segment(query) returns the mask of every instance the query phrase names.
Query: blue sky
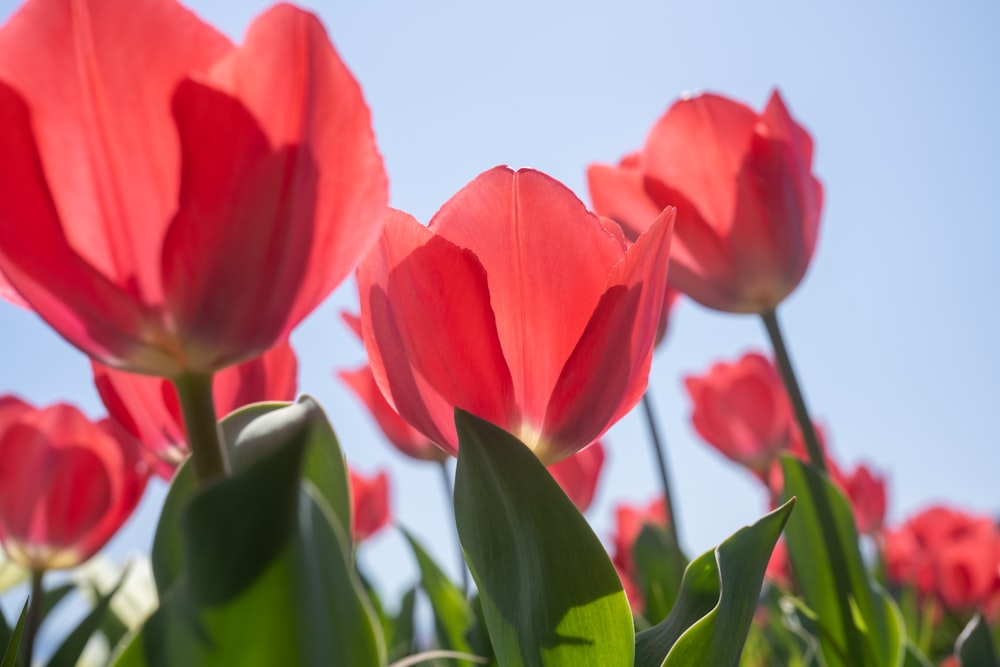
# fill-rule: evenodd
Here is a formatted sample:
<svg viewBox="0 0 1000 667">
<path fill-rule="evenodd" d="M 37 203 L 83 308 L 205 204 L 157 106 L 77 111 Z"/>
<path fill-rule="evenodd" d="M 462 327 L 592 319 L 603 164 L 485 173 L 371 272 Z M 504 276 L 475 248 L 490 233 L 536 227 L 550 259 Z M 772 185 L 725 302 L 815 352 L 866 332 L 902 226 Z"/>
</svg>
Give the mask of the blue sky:
<svg viewBox="0 0 1000 667">
<path fill-rule="evenodd" d="M 835 454 L 847 465 L 863 459 L 890 476 L 890 519 L 898 520 L 935 501 L 995 514 L 1000 513 L 1000 419 L 998 415 L 1000 267 L 1000 219 L 995 202 L 1000 174 L 1000 4 L 986 0 L 948 5 L 936 2 L 830 3 L 791 2 L 492 3 L 396 0 L 359 3 L 305 3 L 320 15 L 334 42 L 365 91 L 390 179 L 391 203 L 425 221 L 461 186 L 496 163 L 536 167 L 563 181 L 586 200 L 584 169 L 593 161 L 611 162 L 640 145 L 653 122 L 683 91 L 712 90 L 761 108 L 775 85 L 816 141 L 816 169 L 827 190 L 818 251 L 807 277 L 779 312 L 813 412 L 826 425 Z M 655 359 L 650 381 L 667 439 L 683 542 L 691 553 L 704 551 L 765 510 L 765 495 L 749 477 L 701 443 L 692 429 L 681 377 L 767 344 L 760 321 L 750 316 L 723 316 L 684 301 L 675 313 L 670 337 Z M 389 468 L 397 519 L 420 537 L 455 573 L 452 535 L 436 470 L 404 459 L 384 443 L 361 408 L 333 376 L 335 369 L 358 365 L 364 353 L 339 321 L 338 312 L 357 303 L 349 283 L 307 320 L 292 338 L 301 359 L 300 389 L 317 396 L 326 408 L 351 463 L 364 473 Z M 29 313 L 0 302 L 0 392 L 14 392 L 38 404 L 69 399 L 96 417 L 102 413 L 86 360 Z M 615 502 L 647 502 L 658 490 L 641 417 L 633 412 L 611 431 L 608 470 L 589 516 L 602 539 L 610 535 Z M 362 547 L 362 562 L 391 598 L 416 575 L 400 536 L 387 532 Z M 188 2 L 202 17 L 236 39 L 266 2 Z M 135 522 L 114 545 L 114 554 L 146 549 L 162 489 L 154 488 Z M 12 13 L 16 3 L 0 0 L 0 20 Z"/>
</svg>

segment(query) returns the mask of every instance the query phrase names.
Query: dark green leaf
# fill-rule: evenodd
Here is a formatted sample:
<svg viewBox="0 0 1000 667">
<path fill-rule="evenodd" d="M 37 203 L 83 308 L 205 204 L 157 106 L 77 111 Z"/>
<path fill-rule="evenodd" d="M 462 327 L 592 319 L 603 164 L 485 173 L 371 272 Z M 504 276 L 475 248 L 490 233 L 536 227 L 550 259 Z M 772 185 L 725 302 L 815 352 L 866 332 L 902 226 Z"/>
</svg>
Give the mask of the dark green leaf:
<svg viewBox="0 0 1000 667">
<path fill-rule="evenodd" d="M 180 465 L 174 474 L 156 527 L 151 555 L 151 564 L 159 598 L 163 599 L 174 585 L 183 568 L 183 548 L 181 540 L 181 520 L 188 503 L 197 490 L 197 480 L 192 463 L 188 460 Z"/>
<path fill-rule="evenodd" d="M 798 508 L 787 524 L 786 539 L 790 558 L 806 604 L 815 614 L 821 648 L 828 667 L 854 667 L 858 665 L 899 665 L 903 659 L 905 638 L 900 612 L 890 598 L 870 580 L 861 557 L 851 506 L 845 497 L 829 480 L 810 465 L 788 455 L 782 457 L 784 480 L 784 497 L 798 496 Z M 851 603 L 845 608 L 843 591 L 847 591 Z"/>
<path fill-rule="evenodd" d="M 714 550 L 707 552 L 690 563 L 685 571 L 679 594 L 669 616 L 656 626 L 640 633 L 636 638 L 636 667 L 703 665 L 721 667 L 738 666 L 743 645 L 757 606 L 764 574 L 770 555 L 794 504 L 792 500 L 750 526 L 740 529 Z"/>
<path fill-rule="evenodd" d="M 43 604 L 40 622 L 47 618 L 54 608 L 60 604 L 69 594 L 77 590 L 77 585 L 71 582 L 67 582 L 52 589 L 44 591 Z"/>
<path fill-rule="evenodd" d="M 265 667 L 273 665 L 365 667 L 386 664 L 381 633 L 354 569 L 344 526 L 314 485 L 301 479 L 301 467 L 307 447 L 331 447 L 340 456 L 336 440 L 315 436 L 327 429 L 315 428 L 314 419 L 325 419 L 319 410 L 298 410 L 289 406 L 298 416 L 298 430 L 281 421 L 281 443 L 272 433 L 247 426 L 243 433 L 257 433 L 264 443 L 247 440 L 254 448 L 252 455 L 235 457 L 234 475 L 196 491 L 186 502 L 179 517 L 182 569 L 160 607 L 118 659 L 117 665 L 197 667 L 224 664 Z"/>
<path fill-rule="evenodd" d="M 127 575 L 127 569 L 122 574 L 117 583 L 107 595 L 97 595 L 92 609 L 84 618 L 70 633 L 55 652 L 49 662 L 47 667 L 75 667 L 87 643 L 93 635 L 101 626 L 105 619 L 109 614 L 110 601 L 117 592 Z"/>
<path fill-rule="evenodd" d="M 679 590 L 688 560 L 665 527 L 647 524 L 642 529 L 632 548 L 633 560 L 638 575 L 637 579 L 643 594 L 645 619 L 653 626 L 668 615 Z"/>
<path fill-rule="evenodd" d="M 11 632 L 5 650 L 0 667 L 13 667 L 16 665 L 29 604 L 29 601 L 26 600 L 15 626 Z"/>
<path fill-rule="evenodd" d="M 901 667 L 934 667 L 933 663 L 918 649 L 916 645 L 907 640 L 905 647 L 904 659 Z"/>
<path fill-rule="evenodd" d="M 981 616 L 977 614 L 969 622 L 959 637 L 956 646 L 956 653 L 959 657 L 963 667 L 1000 667 L 996 649 L 989 631 Z"/>
<path fill-rule="evenodd" d="M 414 615 L 416 605 L 417 589 L 415 586 L 403 595 L 398 612 L 392 617 L 391 632 L 387 632 L 388 640 L 388 660 L 394 661 L 411 654 L 415 647 L 415 638 Z"/>
<path fill-rule="evenodd" d="M 303 466 L 303 478 L 310 480 L 343 526 L 351 526 L 351 509 L 347 467 L 335 434 L 322 408 L 311 396 L 302 395 L 293 403 L 259 403 L 244 407 L 228 415 L 221 423 L 224 439 L 231 446 L 234 468 L 238 469 L 256 456 L 283 441 L 287 434 L 299 432 L 303 424 L 308 425 L 306 454 Z"/>
<path fill-rule="evenodd" d="M 454 498 L 457 524 L 466 559 L 479 589 L 484 613 L 498 663 L 503 667 L 528 666 L 632 665 L 634 645 L 631 613 L 619 578 L 604 549 L 589 525 L 534 454 L 520 441 L 498 427 L 457 409 L 455 420 L 460 443 Z"/>
<path fill-rule="evenodd" d="M 414 537 L 407 530 L 401 530 L 416 558 L 421 575 L 421 584 L 430 601 L 434 616 L 438 648 L 467 653 L 472 652 L 466 636 L 474 620 L 474 615 L 462 591 L 453 584 Z M 457 663 L 468 667 L 468 662 Z"/>
</svg>

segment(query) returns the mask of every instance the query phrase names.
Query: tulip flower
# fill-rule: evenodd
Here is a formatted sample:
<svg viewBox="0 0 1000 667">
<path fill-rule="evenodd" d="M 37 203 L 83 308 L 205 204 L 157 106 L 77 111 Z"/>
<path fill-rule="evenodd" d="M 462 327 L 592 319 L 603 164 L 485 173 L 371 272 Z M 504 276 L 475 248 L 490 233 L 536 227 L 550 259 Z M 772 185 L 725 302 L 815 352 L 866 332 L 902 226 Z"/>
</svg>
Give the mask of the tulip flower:
<svg viewBox="0 0 1000 667">
<path fill-rule="evenodd" d="M 618 221 L 633 236 L 645 229 L 665 205 L 677 207 L 677 220 L 669 276 L 671 284 L 706 307 L 728 312 L 768 314 L 801 282 L 816 247 L 823 189 L 811 171 L 813 145 L 808 133 L 792 118 L 776 90 L 760 115 L 745 105 L 718 95 L 704 94 L 677 101 L 653 127 L 641 151 L 627 155 L 617 166 L 593 164 L 588 170 L 588 182 L 595 210 Z"/>
<path fill-rule="evenodd" d="M 1000 530 L 990 517 L 974 515 L 940 506 L 934 506 L 923 511 L 906 521 L 901 527 L 886 532 L 885 556 L 889 578 L 894 582 L 913 585 L 920 594 L 940 600 L 946 607 L 956 611 L 987 607 L 1000 593 Z"/>
<path fill-rule="evenodd" d="M 156 377 L 137 375 L 92 362 L 95 385 L 110 416 L 141 442 L 151 454 L 154 471 L 168 481 L 190 451 L 175 387 L 168 381 Z M 261 356 L 225 369 L 214 376 L 212 387 L 216 414 L 225 415 L 247 404 L 263 401 L 291 401 L 295 398 L 297 382 L 297 361 L 291 345 L 285 341 Z"/>
<path fill-rule="evenodd" d="M 354 542 L 359 542 L 368 538 L 389 524 L 390 520 L 388 476 L 384 471 L 373 477 L 362 476 L 349 468 L 349 477 L 352 506 L 352 534 Z"/>
<path fill-rule="evenodd" d="M 665 499 L 661 497 L 644 506 L 635 506 L 627 504 L 619 504 L 615 509 L 615 532 L 612 538 L 613 551 L 612 559 L 629 597 L 631 607 L 635 611 L 641 611 L 644 606 L 640 589 L 636 582 L 638 574 L 636 570 L 632 553 L 634 545 L 644 526 L 648 524 L 663 527 L 667 527 L 669 512 Z"/>
<path fill-rule="evenodd" d="M 842 489 L 850 501 L 859 533 L 873 536 L 881 533 L 884 524 L 887 500 L 886 481 L 884 477 L 875 473 L 866 464 L 860 464 L 849 474 L 845 474 L 835 466 L 829 465 L 832 479 L 837 486 Z"/>
<path fill-rule="evenodd" d="M 730 459 L 747 467 L 763 479 L 780 452 L 789 445 L 794 425 L 792 410 L 781 378 L 770 359 L 758 353 L 747 353 L 734 363 L 715 363 L 703 376 L 688 376 L 684 381 L 693 406 L 691 418 L 696 430 L 703 439 Z"/>
<path fill-rule="evenodd" d="M 0 271 L 30 307 L 72 344 L 104 364 L 140 373 L 174 378 L 190 374 L 205 375 L 260 354 L 284 338 L 346 276 L 379 235 L 387 201 L 386 178 L 360 89 L 314 16 L 285 4 L 272 8 L 253 22 L 239 47 L 172 0 L 138 0 L 126 3 L 97 0 L 29 0 L 0 31 Z"/>
<path fill-rule="evenodd" d="M 618 226 L 592 215 L 566 187 L 538 171 L 498 167 L 481 174 L 446 203 L 426 228 L 404 212 L 390 211 L 383 235 L 358 269 L 364 340 L 375 379 L 387 400 L 405 420 L 452 455 L 459 451 L 453 416 L 456 406 L 506 429 L 527 444 L 545 464 L 556 462 L 592 443 L 637 402 L 644 391 L 664 293 L 673 210 L 666 210 L 627 250 Z"/>
<path fill-rule="evenodd" d="M 71 405 L 58 404 L 39 410 L 13 396 L 0 397 L 0 541 L 11 559 L 37 572 L 58 568 L 74 567 L 92 557 L 128 519 L 143 494 L 148 476 L 148 470 L 137 442 L 109 419 L 93 423 Z"/>
<path fill-rule="evenodd" d="M 338 375 L 364 405 L 390 443 L 399 451 L 405 455 L 418 460 L 443 462 L 447 457 L 447 453 L 436 445 L 424 435 L 406 422 L 384 398 L 372 373 L 370 366 L 366 365 L 351 371 L 340 371 Z M 341 314 L 342 318 L 358 339 L 362 339 L 361 322 L 358 316 L 346 312 Z"/>
</svg>

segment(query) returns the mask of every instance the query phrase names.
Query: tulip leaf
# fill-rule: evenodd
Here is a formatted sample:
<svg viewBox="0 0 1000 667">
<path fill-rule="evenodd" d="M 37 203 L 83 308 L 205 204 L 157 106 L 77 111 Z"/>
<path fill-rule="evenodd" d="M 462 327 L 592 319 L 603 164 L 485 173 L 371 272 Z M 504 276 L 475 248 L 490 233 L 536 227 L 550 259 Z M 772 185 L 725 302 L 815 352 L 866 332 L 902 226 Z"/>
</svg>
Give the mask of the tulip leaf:
<svg viewBox="0 0 1000 667">
<path fill-rule="evenodd" d="M 687 566 L 677 598 L 669 615 L 657 625 L 637 634 L 635 667 L 677 667 L 688 665 L 737 666 L 758 602 L 764 573 L 772 551 L 793 508 L 794 501 L 789 501 L 753 524 L 737 531 L 719 546 L 695 559 Z"/>
<path fill-rule="evenodd" d="M 632 667 L 634 639 L 632 617 L 620 580 L 602 545 L 580 513 L 534 454 L 518 439 L 494 425 L 458 409 L 455 418 L 460 445 L 454 493 L 456 520 L 466 559 L 478 587 L 486 623 L 500 667 L 542 667 L 591 665 Z"/>
<path fill-rule="evenodd" d="M 785 498 L 798 497 L 798 508 L 787 524 L 786 537 L 790 560 L 802 591 L 803 602 L 815 613 L 815 622 L 819 628 L 820 647 L 828 667 L 851 667 L 862 664 L 895 666 L 901 664 L 904 657 L 905 635 L 901 613 L 893 601 L 870 579 L 861 557 L 853 514 L 849 501 L 826 477 L 812 466 L 786 454 L 782 459 Z M 845 609 L 843 591 L 847 591 L 848 605 Z"/>
<path fill-rule="evenodd" d="M 280 439 L 274 433 L 246 429 L 265 442 L 244 441 L 236 445 L 254 447 L 250 454 L 234 457 L 236 473 L 195 491 L 181 507 L 179 517 L 180 567 L 159 608 L 118 657 L 116 664 L 125 667 L 191 666 L 235 664 L 251 667 L 285 664 L 309 666 L 385 665 L 382 635 L 355 570 L 344 525 L 315 485 L 301 478 L 308 448 L 324 446 L 334 450 L 333 457 L 341 457 L 335 440 L 314 437 L 328 429 L 318 429 L 310 422 L 324 418 L 320 410 L 297 410 L 298 429 L 282 421 Z"/>
<path fill-rule="evenodd" d="M 182 516 L 190 499 L 197 492 L 197 479 L 193 465 L 188 458 L 175 471 L 156 526 L 151 554 L 151 564 L 159 598 L 162 599 L 170 590 L 183 569 L 183 549 L 180 537 Z"/>
<path fill-rule="evenodd" d="M 26 600 L 14 628 L 10 632 L 6 642 L 6 646 L 0 667 L 13 667 L 17 664 L 17 660 L 30 600 Z"/>
<path fill-rule="evenodd" d="M 75 667 L 88 642 L 95 632 L 99 630 L 110 610 L 110 602 L 121 586 L 127 574 L 127 569 L 122 574 L 115 586 L 106 594 L 98 593 L 92 609 L 66 637 L 48 662 L 48 667 Z"/>
<path fill-rule="evenodd" d="M 390 662 L 409 655 L 413 650 L 415 645 L 415 638 L 414 615 L 416 607 L 417 587 L 408 590 L 401 599 L 399 609 L 391 619 L 391 631 L 387 631 L 387 654 Z"/>
<path fill-rule="evenodd" d="M 633 560 L 645 603 L 644 617 L 652 625 L 657 624 L 669 614 L 678 593 L 686 566 L 688 562 L 669 532 L 663 527 L 647 523 L 643 527 L 632 548 Z"/>
<path fill-rule="evenodd" d="M 1000 667 L 1000 663 L 994 643 L 989 631 L 981 616 L 977 614 L 968 623 L 957 640 L 955 653 L 958 655 L 963 666 L 988 667 Z"/>
<path fill-rule="evenodd" d="M 906 641 L 905 646 L 905 651 L 903 661 L 901 667 L 934 667 L 930 660 L 921 652 L 917 646 L 910 641 Z"/>
<path fill-rule="evenodd" d="M 437 642 L 439 648 L 465 653 L 471 653 L 471 648 L 466 636 L 475 619 L 473 612 L 461 590 L 453 584 L 414 537 L 404 529 L 403 533 L 417 561 L 421 576 L 421 585 L 427 595 L 434 613 Z M 467 667 L 469 662 L 456 663 Z"/>
</svg>

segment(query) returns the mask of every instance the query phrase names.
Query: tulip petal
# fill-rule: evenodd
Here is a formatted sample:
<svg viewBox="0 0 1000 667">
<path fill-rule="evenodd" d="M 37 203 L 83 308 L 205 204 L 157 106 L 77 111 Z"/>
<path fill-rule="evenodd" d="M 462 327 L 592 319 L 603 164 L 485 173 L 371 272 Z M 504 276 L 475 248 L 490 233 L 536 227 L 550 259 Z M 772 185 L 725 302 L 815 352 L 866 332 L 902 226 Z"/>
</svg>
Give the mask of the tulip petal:
<svg viewBox="0 0 1000 667">
<path fill-rule="evenodd" d="M 0 268 L 17 291 L 35 311 L 72 344 L 112 365 L 118 365 L 125 356 L 131 361 L 162 368 L 175 367 L 170 352 L 161 345 L 164 336 L 153 316 L 79 257 L 65 236 L 47 183 L 32 130 L 32 121 L 23 99 L 13 88 L 0 81 L 0 156 Z"/>
<path fill-rule="evenodd" d="M 421 460 L 441 461 L 447 458 L 447 454 L 436 446 L 424 435 L 409 425 L 388 403 L 383 396 L 369 366 L 365 366 L 353 371 L 341 371 L 338 375 L 364 404 L 390 443 L 405 455 Z"/>
<path fill-rule="evenodd" d="M 366 346 L 374 375 L 385 397 L 405 420 L 452 454 L 456 454 L 458 443 L 452 414 L 457 406 L 493 423 L 507 426 L 517 423 L 512 379 L 498 340 L 495 317 L 490 307 L 486 273 L 474 255 L 432 232 L 405 213 L 390 210 L 385 231 L 376 246 L 359 267 L 358 278 Z M 448 341 L 446 349 L 440 341 Z"/>
<path fill-rule="evenodd" d="M 630 240 L 634 240 L 661 212 L 663 206 L 657 206 L 645 189 L 643 172 L 637 167 L 628 168 L 621 166 L 616 167 L 600 164 L 591 164 L 587 170 L 588 186 L 594 211 L 599 214 L 613 219 L 627 230 Z"/>
<path fill-rule="evenodd" d="M 735 201 L 731 182 L 739 171 L 753 134 L 758 115 L 744 104 L 713 94 L 702 95 L 675 103 L 659 120 L 650 132 L 642 153 L 642 163 L 648 177 L 669 184 L 684 194 L 718 232 L 724 233 L 731 224 Z M 658 204 L 667 205 L 672 202 L 657 200 Z"/>
<path fill-rule="evenodd" d="M 275 150 L 298 145 L 300 149 L 287 164 L 291 184 L 289 196 L 292 217 L 316 218 L 308 256 L 304 261 L 292 256 L 277 256 L 269 271 L 276 282 L 298 275 L 300 262 L 309 267 L 300 286 L 297 281 L 285 335 L 342 281 L 379 236 L 388 201 L 388 187 L 382 160 L 376 148 L 369 111 L 357 82 L 340 59 L 317 17 L 284 3 L 264 12 L 249 28 L 243 44 L 216 65 L 209 74 L 211 82 L 240 100 L 252 113 Z M 275 289 L 285 300 L 290 292 Z"/>
<path fill-rule="evenodd" d="M 186 362 L 194 370 L 212 370 L 260 353 L 280 335 L 288 316 L 288 298 L 305 276 L 312 238 L 312 198 L 302 201 L 302 188 L 316 186 L 315 169 L 304 166 L 300 148 L 288 147 L 273 151 L 255 120 L 238 100 L 190 79 L 179 86 L 173 101 L 184 157 L 180 207 L 163 244 L 163 278 L 168 308 L 184 338 Z M 244 355 L 239 358 L 228 357 L 235 349 Z M 296 192 L 290 192 L 294 180 Z"/>
<path fill-rule="evenodd" d="M 499 339 L 513 379 L 517 403 L 523 407 L 523 418 L 531 428 L 542 425 L 548 398 L 562 368 L 577 343 L 607 283 L 608 272 L 622 256 L 621 246 L 600 222 L 568 188 L 546 175 L 530 169 L 512 170 L 508 167 L 497 167 L 482 174 L 451 198 L 431 221 L 431 230 L 457 245 L 472 251 L 485 268 Z"/>
<path fill-rule="evenodd" d="M 595 441 L 612 424 L 632 408 L 646 389 L 648 372 L 666 288 L 666 279 L 675 209 L 666 209 L 638 239 L 612 273 L 609 284 L 575 349 L 563 368 L 548 405 L 543 432 L 547 435 L 535 453 L 543 460 L 550 463 L 563 458 L 579 447 L 579 443 Z"/>
<path fill-rule="evenodd" d="M 115 0 L 31 0 L 0 31 L 0 78 L 22 94 L 36 121 L 36 142 L 55 205 L 66 225 L 66 244 L 99 272 L 152 304 L 160 301 L 159 241 L 176 207 L 180 170 L 180 154 L 169 103 L 174 87 L 188 72 L 202 70 L 230 47 L 227 39 L 172 0 L 137 0 L 125 6 Z"/>
</svg>

